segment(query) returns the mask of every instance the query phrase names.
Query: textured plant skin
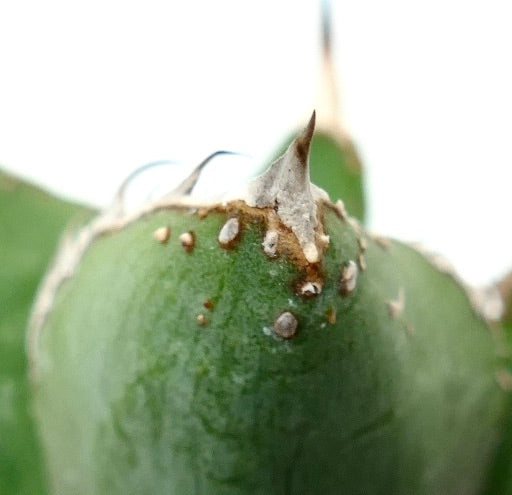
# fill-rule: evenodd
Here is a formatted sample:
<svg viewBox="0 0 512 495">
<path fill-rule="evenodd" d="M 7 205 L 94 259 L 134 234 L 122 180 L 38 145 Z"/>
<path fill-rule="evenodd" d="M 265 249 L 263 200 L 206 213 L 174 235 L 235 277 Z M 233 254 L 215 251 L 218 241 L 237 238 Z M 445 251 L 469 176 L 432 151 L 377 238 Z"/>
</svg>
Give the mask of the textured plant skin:
<svg viewBox="0 0 512 495">
<path fill-rule="evenodd" d="M 99 236 L 90 244 L 73 277 L 63 283 L 33 347 L 35 404 L 53 490 L 57 494 L 118 494 L 136 493 L 217 494 L 354 493 L 389 494 L 478 493 L 500 432 L 506 399 L 494 376 L 500 364 L 489 328 L 473 310 L 466 295 L 449 275 L 439 272 L 421 254 L 397 242 L 372 238 L 325 201 L 319 205 L 323 228 L 331 241 L 320 264 L 306 264 L 294 242 L 282 245 L 275 259 L 264 253 L 262 245 L 272 212 L 235 202 L 208 212 L 172 207 L 149 213 L 119 229 Z M 286 341 L 275 335 L 274 322 L 284 312 L 291 312 L 299 322 L 297 335 Z M 217 238 L 228 217 L 240 220 L 241 233 L 229 246 L 221 247 Z M 343 275 L 351 260 L 361 267 L 355 290 L 351 294 Z M 305 281 L 314 278 L 322 283 L 322 293 L 307 298 L 299 295 Z M 194 249 L 184 249 L 179 240 L 181 233 L 193 231 Z M 171 237 L 165 242 L 155 240 L 154 232 L 161 232 L 168 225 Z M 282 237 L 294 237 L 280 224 Z"/>
<path fill-rule="evenodd" d="M 25 332 L 30 310 L 37 287 L 52 258 L 62 231 L 70 221 L 88 218 L 92 214 L 86 209 L 74 204 L 56 199 L 36 188 L 20 181 L 0 171 L 0 384 L 0 494 L 46 494 L 40 450 L 28 405 L 27 361 L 25 351 Z"/>
</svg>

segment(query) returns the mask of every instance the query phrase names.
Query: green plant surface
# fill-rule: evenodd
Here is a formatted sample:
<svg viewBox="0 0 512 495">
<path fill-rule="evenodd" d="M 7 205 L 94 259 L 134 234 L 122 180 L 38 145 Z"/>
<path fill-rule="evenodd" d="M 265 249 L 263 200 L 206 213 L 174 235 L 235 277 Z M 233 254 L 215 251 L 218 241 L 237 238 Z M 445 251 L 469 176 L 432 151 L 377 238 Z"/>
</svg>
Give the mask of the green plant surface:
<svg viewBox="0 0 512 495">
<path fill-rule="evenodd" d="M 326 191 L 329 195 L 332 201 L 342 199 L 349 214 L 364 223 L 366 212 L 366 206 L 364 186 L 364 177 L 363 168 L 353 143 L 347 139 L 341 139 L 331 132 L 320 131 L 314 135 L 311 147 L 310 162 L 311 181 Z M 274 157 L 281 156 L 286 149 L 291 139 L 287 138 Z"/>
<path fill-rule="evenodd" d="M 270 259 L 262 252 L 263 224 L 245 217 L 240 241 L 231 249 L 220 248 L 217 238 L 227 216 L 218 210 L 203 218 L 187 210 L 168 209 L 149 214 L 119 231 L 97 238 L 86 252 L 74 277 L 63 283 L 40 336 L 34 390 L 37 416 L 44 445 L 51 483 L 56 494 L 373 494 L 478 494 L 499 432 L 506 399 L 494 376 L 499 363 L 489 329 L 471 307 L 465 293 L 449 275 L 437 271 L 420 253 L 398 242 L 367 239 L 366 270 L 360 273 L 354 293 L 340 295 L 340 274 L 348 260 L 357 260 L 361 253 L 359 232 L 328 208 L 325 213 L 325 229 L 331 240 L 321 271 L 326 279 L 321 294 L 306 299 L 296 294 L 297 281 L 305 274 L 285 256 Z M 298 317 L 298 334 L 290 340 L 280 339 L 272 329 L 275 319 L 286 310 Z M 190 231 L 195 232 L 195 248 L 187 253 L 177 240 L 181 233 Z M 167 244 L 156 242 L 152 234 L 161 226 L 170 226 L 171 237 Z"/>
<path fill-rule="evenodd" d="M 25 355 L 25 331 L 30 310 L 37 287 L 50 262 L 62 231 L 72 218 L 85 218 L 91 215 L 85 208 L 55 198 L 35 187 L 17 180 L 0 170 L 0 493 L 7 495 L 34 495 L 46 493 L 44 477 L 41 467 L 41 456 L 29 408 L 29 392 L 27 380 L 27 361 Z"/>
<path fill-rule="evenodd" d="M 509 396 L 508 400 L 507 415 L 504 426 L 504 432 L 497 449 L 496 455 L 489 473 L 487 482 L 483 493 L 486 495 L 512 495 L 512 397 Z M 501 321 L 495 324 L 495 331 L 499 337 L 503 340 L 503 365 L 497 377 L 502 381 L 504 387 L 512 392 L 512 363 L 511 359 L 512 341 L 512 273 L 510 273 L 497 285 L 504 300 L 504 312 Z"/>
</svg>

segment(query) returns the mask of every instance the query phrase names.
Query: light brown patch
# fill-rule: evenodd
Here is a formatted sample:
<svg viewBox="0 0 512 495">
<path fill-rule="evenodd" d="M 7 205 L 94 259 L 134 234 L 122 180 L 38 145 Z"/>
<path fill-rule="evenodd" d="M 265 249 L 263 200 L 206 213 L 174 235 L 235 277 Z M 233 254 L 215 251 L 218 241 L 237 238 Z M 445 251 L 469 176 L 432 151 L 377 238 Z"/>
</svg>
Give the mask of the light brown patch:
<svg viewBox="0 0 512 495">
<path fill-rule="evenodd" d="M 196 317 L 198 325 L 204 326 L 207 322 L 207 320 L 204 314 L 200 314 Z"/>
<path fill-rule="evenodd" d="M 183 248 L 187 253 L 191 253 L 194 249 L 195 245 L 195 233 L 192 231 L 182 233 L 179 237 L 179 240 Z"/>
<path fill-rule="evenodd" d="M 327 312 L 327 322 L 333 325 L 336 323 L 336 316 L 337 318 L 336 309 L 334 308 L 330 308 Z"/>
<path fill-rule="evenodd" d="M 199 219 L 203 219 L 207 217 L 209 213 L 210 210 L 207 208 L 199 208 L 197 211 L 197 217 L 198 215 Z"/>
<path fill-rule="evenodd" d="M 154 231 L 153 234 L 154 239 L 157 241 L 161 244 L 167 244 L 170 238 L 171 232 L 171 230 L 169 226 L 162 226 Z"/>
</svg>

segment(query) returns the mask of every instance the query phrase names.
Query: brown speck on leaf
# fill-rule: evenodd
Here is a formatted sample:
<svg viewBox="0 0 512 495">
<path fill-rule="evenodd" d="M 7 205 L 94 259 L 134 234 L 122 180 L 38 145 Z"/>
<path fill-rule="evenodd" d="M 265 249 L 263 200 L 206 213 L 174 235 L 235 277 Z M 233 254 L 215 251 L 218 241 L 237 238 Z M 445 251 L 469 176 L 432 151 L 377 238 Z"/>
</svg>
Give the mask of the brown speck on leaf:
<svg viewBox="0 0 512 495">
<path fill-rule="evenodd" d="M 295 316 L 290 312 L 283 312 L 275 321 L 273 327 L 274 333 L 279 336 L 285 339 L 290 339 L 296 335 L 298 326 L 298 322 Z"/>
<path fill-rule="evenodd" d="M 196 318 L 199 325 L 204 326 L 207 322 L 206 318 L 204 314 L 200 314 L 196 316 L 198 317 Z"/>
<path fill-rule="evenodd" d="M 336 323 L 336 311 L 334 308 L 330 308 L 327 312 L 327 321 L 332 325 Z"/>
<path fill-rule="evenodd" d="M 512 375 L 509 370 L 505 368 L 502 368 L 496 371 L 495 376 L 496 380 L 500 387 L 503 391 L 508 392 L 512 391 Z"/>
<path fill-rule="evenodd" d="M 232 247 L 233 243 L 237 238 L 239 234 L 240 228 L 240 224 L 238 218 L 234 217 L 228 219 L 222 228 L 217 239 L 222 247 L 228 248 Z"/>
<path fill-rule="evenodd" d="M 339 285 L 339 290 L 342 295 L 346 296 L 352 293 L 355 289 L 357 284 L 358 268 L 354 261 L 350 260 L 343 266 L 340 280 Z"/>
<path fill-rule="evenodd" d="M 157 229 L 153 232 L 153 236 L 155 240 L 162 244 L 167 244 L 170 238 L 171 231 L 169 227 L 168 226 L 164 226 Z"/>
<path fill-rule="evenodd" d="M 200 219 L 203 219 L 207 217 L 208 215 L 208 209 L 206 208 L 200 208 L 197 210 L 197 214 Z"/>
<path fill-rule="evenodd" d="M 179 240 L 182 246 L 187 253 L 191 253 L 193 250 L 195 246 L 195 235 L 193 231 L 189 231 L 184 233 L 183 233 L 179 236 Z"/>
<path fill-rule="evenodd" d="M 360 252 L 358 256 L 358 264 L 360 271 L 365 271 L 367 268 L 366 260 L 363 252 Z"/>
<path fill-rule="evenodd" d="M 209 299 L 207 299 L 203 304 L 204 307 L 209 310 L 213 310 L 214 306 L 213 302 Z"/>
</svg>

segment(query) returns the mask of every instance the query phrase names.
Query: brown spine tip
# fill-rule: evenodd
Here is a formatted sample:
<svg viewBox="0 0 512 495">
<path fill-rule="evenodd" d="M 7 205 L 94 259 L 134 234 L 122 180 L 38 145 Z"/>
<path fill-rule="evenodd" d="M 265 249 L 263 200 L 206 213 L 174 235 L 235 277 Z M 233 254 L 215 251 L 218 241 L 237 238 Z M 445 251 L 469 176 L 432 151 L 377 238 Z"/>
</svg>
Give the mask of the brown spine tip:
<svg viewBox="0 0 512 495">
<path fill-rule="evenodd" d="M 309 165 L 309 156 L 311 145 L 312 140 L 315 128 L 316 118 L 316 113 L 314 110 L 308 123 L 301 134 L 297 137 L 294 144 L 296 153 L 300 163 L 305 169 Z"/>
<path fill-rule="evenodd" d="M 298 326 L 298 321 L 296 317 L 290 312 L 284 312 L 275 320 L 273 328 L 275 334 L 285 339 L 289 339 L 293 337 L 297 334 Z"/>
<path fill-rule="evenodd" d="M 155 240 L 162 244 L 167 244 L 170 238 L 171 231 L 169 226 L 164 226 L 157 229 L 153 232 L 153 236 Z"/>
</svg>

